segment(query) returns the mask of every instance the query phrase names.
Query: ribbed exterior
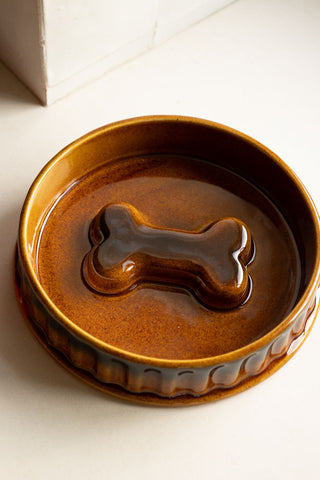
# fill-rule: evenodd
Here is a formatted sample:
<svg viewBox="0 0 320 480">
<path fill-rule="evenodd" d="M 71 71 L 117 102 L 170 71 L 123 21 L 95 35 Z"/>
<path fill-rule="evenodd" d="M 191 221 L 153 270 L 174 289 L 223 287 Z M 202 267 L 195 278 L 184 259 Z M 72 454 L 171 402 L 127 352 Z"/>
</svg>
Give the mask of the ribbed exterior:
<svg viewBox="0 0 320 480">
<path fill-rule="evenodd" d="M 233 361 L 201 368 L 160 368 L 156 366 L 132 362 L 109 354 L 90 344 L 70 331 L 49 313 L 34 291 L 18 258 L 16 268 L 16 281 L 21 303 L 26 315 L 35 328 L 40 329 L 42 337 L 46 343 L 64 355 L 73 366 L 90 374 L 96 380 L 102 384 L 110 384 L 119 386 L 131 393 L 150 393 L 160 397 L 171 398 L 186 394 L 197 397 L 204 395 L 215 390 L 233 389 L 243 382 L 264 372 L 275 361 L 295 350 L 304 336 L 309 318 L 315 307 L 315 295 L 310 301 L 304 311 L 280 334 L 268 344 L 244 357 Z"/>
</svg>

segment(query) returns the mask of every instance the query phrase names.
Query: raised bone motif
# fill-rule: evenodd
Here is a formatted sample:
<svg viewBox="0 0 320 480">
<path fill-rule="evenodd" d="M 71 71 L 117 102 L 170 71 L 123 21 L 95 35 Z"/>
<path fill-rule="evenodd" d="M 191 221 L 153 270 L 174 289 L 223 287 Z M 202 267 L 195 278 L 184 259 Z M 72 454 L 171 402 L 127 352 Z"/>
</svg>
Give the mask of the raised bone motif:
<svg viewBox="0 0 320 480">
<path fill-rule="evenodd" d="M 124 203 L 106 205 L 92 221 L 89 232 L 92 248 L 84 259 L 82 266 L 83 278 L 89 287 L 96 292 L 105 295 L 119 295 L 128 292 L 143 283 L 153 283 L 171 285 L 191 290 L 197 298 L 209 308 L 226 310 L 239 306 L 246 300 L 250 292 L 250 279 L 246 267 L 253 254 L 253 244 L 250 232 L 246 225 L 236 218 L 227 217 L 211 223 L 199 231 L 186 231 L 160 228 L 147 224 L 138 210 Z"/>
</svg>

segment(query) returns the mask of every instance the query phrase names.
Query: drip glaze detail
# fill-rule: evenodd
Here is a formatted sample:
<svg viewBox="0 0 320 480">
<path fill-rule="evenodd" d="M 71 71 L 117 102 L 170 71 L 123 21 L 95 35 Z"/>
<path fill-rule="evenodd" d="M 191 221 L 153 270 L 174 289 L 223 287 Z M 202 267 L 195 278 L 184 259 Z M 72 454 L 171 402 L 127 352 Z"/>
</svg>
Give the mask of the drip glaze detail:
<svg viewBox="0 0 320 480">
<path fill-rule="evenodd" d="M 82 266 L 82 275 L 87 285 L 96 292 L 105 295 L 120 295 L 132 290 L 140 284 L 148 282 L 177 286 L 191 290 L 200 301 L 210 308 L 225 310 L 236 308 L 247 300 L 250 290 L 250 280 L 246 266 L 252 260 L 253 252 L 253 244 L 249 228 L 237 218 L 223 218 L 209 224 L 200 230 L 194 232 L 161 228 L 149 225 L 144 219 L 141 213 L 131 205 L 122 203 L 108 205 L 99 212 L 91 223 L 89 233 L 92 248 L 84 259 Z"/>
</svg>

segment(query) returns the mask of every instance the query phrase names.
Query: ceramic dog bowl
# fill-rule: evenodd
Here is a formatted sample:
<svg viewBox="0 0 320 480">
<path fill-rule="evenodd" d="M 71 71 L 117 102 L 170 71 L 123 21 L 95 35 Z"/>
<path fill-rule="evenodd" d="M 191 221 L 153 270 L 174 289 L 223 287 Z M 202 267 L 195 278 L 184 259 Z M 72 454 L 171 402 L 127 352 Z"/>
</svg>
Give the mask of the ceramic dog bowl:
<svg viewBox="0 0 320 480">
<path fill-rule="evenodd" d="M 106 126 L 88 134 L 71 144 L 48 163 L 33 183 L 22 210 L 16 259 L 16 283 L 18 298 L 30 328 L 50 353 L 69 370 L 90 384 L 108 393 L 135 401 L 162 405 L 183 405 L 206 402 L 238 392 L 264 379 L 288 360 L 304 339 L 313 321 L 317 307 L 316 295 L 319 284 L 319 222 L 317 213 L 304 187 L 294 174 L 276 155 L 254 140 L 227 127 L 204 120 L 184 117 L 156 116 L 132 119 Z"/>
</svg>

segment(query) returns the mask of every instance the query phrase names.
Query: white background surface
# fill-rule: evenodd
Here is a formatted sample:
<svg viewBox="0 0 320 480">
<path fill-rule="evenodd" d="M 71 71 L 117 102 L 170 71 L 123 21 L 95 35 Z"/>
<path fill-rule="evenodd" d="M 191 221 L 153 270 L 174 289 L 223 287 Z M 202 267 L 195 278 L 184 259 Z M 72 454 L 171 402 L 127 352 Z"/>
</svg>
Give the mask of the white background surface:
<svg viewBox="0 0 320 480">
<path fill-rule="evenodd" d="M 203 18 L 235 0 L 50 0 L 0 0 L 0 58 L 41 100 L 45 104 L 50 104 L 81 86 L 86 84 L 141 53 L 159 44 Z"/>
<path fill-rule="evenodd" d="M 0 222 L 1 261 L 0 280 L 0 476 L 7 479 L 158 479 L 162 478 L 191 479 L 318 479 L 320 468 L 320 378 L 319 369 L 320 319 L 316 323 L 307 341 L 289 363 L 268 380 L 241 394 L 216 403 L 181 409 L 163 409 L 133 405 L 103 395 L 74 378 L 54 362 L 30 334 L 16 304 L 12 282 L 12 260 L 20 210 L 29 186 L 43 165 L 63 146 L 91 129 L 115 120 L 144 114 L 163 113 L 194 115 L 227 124 L 256 138 L 280 155 L 298 174 L 320 207 L 319 180 L 320 86 L 320 2 L 316 0 L 240 0 L 150 52 L 48 108 L 41 107 L 33 97 L 4 67 L 0 67 L 0 147 L 1 157 Z"/>
</svg>

